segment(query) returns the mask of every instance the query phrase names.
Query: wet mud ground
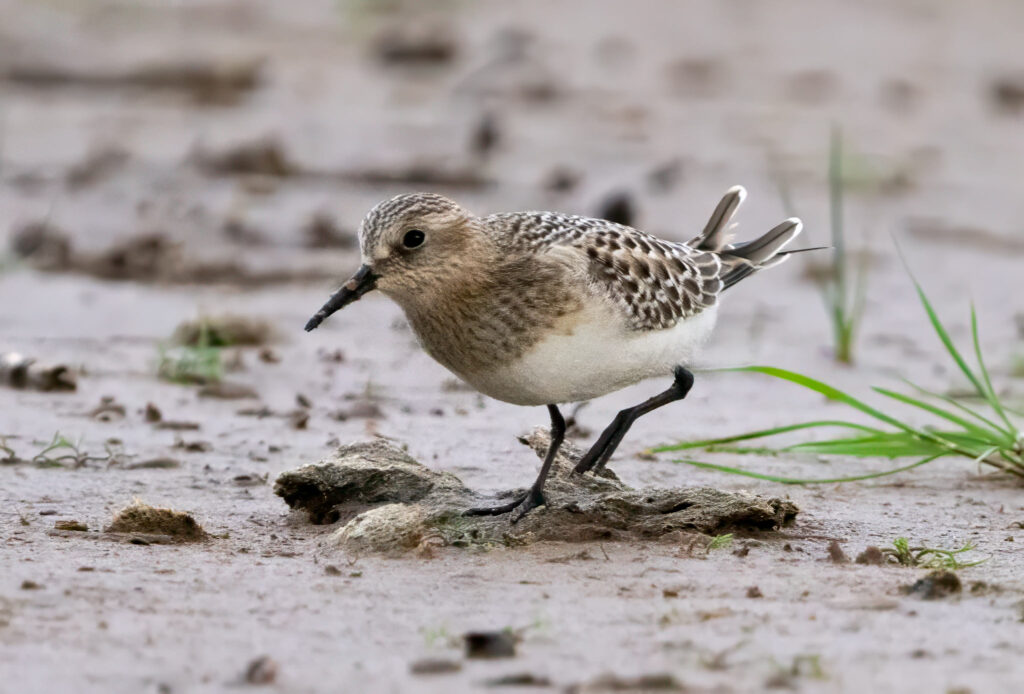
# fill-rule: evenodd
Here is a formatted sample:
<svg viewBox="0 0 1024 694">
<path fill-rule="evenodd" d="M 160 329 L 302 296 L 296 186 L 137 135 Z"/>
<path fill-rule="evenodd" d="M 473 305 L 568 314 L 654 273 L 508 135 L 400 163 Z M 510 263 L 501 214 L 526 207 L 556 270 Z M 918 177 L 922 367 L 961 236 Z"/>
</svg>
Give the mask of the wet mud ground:
<svg viewBox="0 0 1024 694">
<path fill-rule="evenodd" d="M 599 215 L 613 196 L 626 193 L 638 226 L 676 240 L 693 236 L 727 187 L 742 182 L 752 194 L 739 216 L 741 236 L 761 232 L 786 215 L 777 190 L 783 177 L 812 244 L 829 242 L 825 167 L 830 125 L 842 122 L 846 144 L 863 162 L 846 201 L 851 243 L 869 249 L 872 265 L 856 365 L 836 366 L 810 258 L 799 258 L 730 290 L 702 367 L 762 363 L 795 368 L 861 395 L 904 376 L 941 391 L 961 389 L 893 251 L 893 234 L 959 343 L 969 341 L 968 300 L 978 305 L 988 363 L 1010 403 L 1024 400 L 1013 362 L 1024 349 L 1016 318 L 1024 309 L 1024 200 L 1018 195 L 1024 157 L 1024 90 L 1018 36 L 1024 13 L 1016 2 L 844 4 L 809 2 L 639 3 L 446 4 L 426 18 L 355 2 L 136 4 L 5 1 L 0 7 L 0 230 L 7 250 L 0 276 L 0 348 L 75 369 L 73 393 L 0 387 L 0 434 L 20 458 L 32 458 L 58 432 L 79 443 L 83 458 L 58 467 L 23 461 L 0 465 L 0 692 L 201 692 L 260 685 L 271 691 L 545 691 L 669 690 L 743 692 L 774 688 L 811 692 L 1013 692 L 1024 687 L 1021 642 L 1024 501 L 1020 484 L 982 476 L 970 463 L 946 460 L 903 475 L 855 484 L 788 487 L 704 471 L 641 455 L 649 445 L 846 414 L 793 386 L 750 374 L 701 373 L 688 400 L 647 416 L 635 427 L 610 465 L 628 486 L 668 489 L 694 486 L 780 498 L 800 507 L 795 521 L 775 531 L 737 530 L 729 546 L 715 548 L 697 531 L 650 539 L 455 546 L 429 542 L 395 559 L 332 543 L 340 524 L 315 525 L 273 493 L 279 474 L 329 458 L 341 444 L 387 437 L 432 471 L 450 473 L 482 495 L 527 485 L 540 461 L 516 439 L 545 422 L 546 412 L 493 402 L 464 389 L 418 349 L 396 306 L 371 295 L 306 335 L 302 323 L 357 264 L 351 236 L 369 205 L 410 188 L 446 192 L 479 213 L 540 207 Z M 205 390 L 156 378 L 160 349 L 183 321 L 226 314 L 248 317 L 273 328 L 253 345 L 225 349 L 231 388 Z M 959 571 L 962 592 L 930 601 L 902 591 L 926 571 L 832 561 L 832 541 L 850 558 L 901 536 L 938 548 L 974 543 L 985 564 Z M 189 513 L 208 535 L 196 543 L 167 541 L 164 525 L 142 537 L 105 532 L 119 511 L 138 503 Z M 823 477 L 887 468 L 890 462 L 696 453 L 697 457 L 793 476 Z M 620 410 L 664 386 L 650 381 L 594 402 L 578 413 L 582 447 Z M 467 658 L 462 634 L 507 630 L 515 634 L 514 657 Z"/>
</svg>

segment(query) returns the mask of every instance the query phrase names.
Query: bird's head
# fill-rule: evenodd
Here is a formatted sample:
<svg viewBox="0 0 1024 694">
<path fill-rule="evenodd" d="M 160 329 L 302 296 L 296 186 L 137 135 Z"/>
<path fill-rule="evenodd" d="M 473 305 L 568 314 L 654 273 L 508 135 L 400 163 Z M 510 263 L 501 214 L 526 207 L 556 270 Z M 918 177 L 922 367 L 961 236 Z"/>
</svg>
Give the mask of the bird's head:
<svg viewBox="0 0 1024 694">
<path fill-rule="evenodd" d="M 362 264 L 355 274 L 341 287 L 307 323 L 305 329 L 310 332 L 329 316 L 374 289 L 378 289 L 404 306 L 444 289 L 457 276 L 465 280 L 473 247 L 480 247 L 484 236 L 478 230 L 479 220 L 450 199 L 436 194 L 415 193 L 400 195 L 379 203 L 365 216 L 360 229 L 359 238 Z"/>
</svg>

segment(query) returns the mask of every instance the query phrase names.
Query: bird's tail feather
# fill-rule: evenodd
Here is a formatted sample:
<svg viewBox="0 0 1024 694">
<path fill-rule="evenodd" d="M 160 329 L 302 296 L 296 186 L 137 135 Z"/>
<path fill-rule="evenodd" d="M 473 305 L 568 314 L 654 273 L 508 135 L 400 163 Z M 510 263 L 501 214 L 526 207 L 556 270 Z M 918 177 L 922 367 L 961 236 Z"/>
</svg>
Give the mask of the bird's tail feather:
<svg viewBox="0 0 1024 694">
<path fill-rule="evenodd" d="M 783 251 L 784 247 L 802 232 L 802 222 L 796 218 L 787 219 L 757 239 L 737 244 L 731 244 L 728 234 L 733 216 L 746 196 L 746 191 L 740 186 L 735 186 L 728 191 L 711 216 L 703 232 L 687 244 L 696 249 L 717 253 L 724 265 L 720 276 L 726 288 L 759 270 L 773 266 L 785 261 L 791 254 L 799 251 Z"/>
<path fill-rule="evenodd" d="M 735 213 L 746 197 L 746 190 L 741 186 L 737 185 L 728 190 L 714 211 L 701 234 L 689 241 L 687 245 L 694 249 L 716 252 L 720 251 L 728 244 L 731 239 L 729 232 L 732 227 L 730 223 Z"/>
</svg>

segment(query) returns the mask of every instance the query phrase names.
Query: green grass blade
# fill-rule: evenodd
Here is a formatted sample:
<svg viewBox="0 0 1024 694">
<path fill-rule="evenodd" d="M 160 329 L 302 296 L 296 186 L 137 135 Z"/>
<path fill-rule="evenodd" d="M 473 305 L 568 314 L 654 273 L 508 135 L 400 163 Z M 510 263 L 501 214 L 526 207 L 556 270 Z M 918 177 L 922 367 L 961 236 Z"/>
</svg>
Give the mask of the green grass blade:
<svg viewBox="0 0 1024 694">
<path fill-rule="evenodd" d="M 922 304 L 936 333 L 952 358 L 980 395 L 985 398 L 985 391 L 981 383 L 960 354 L 920 285 L 912 275 L 912 280 Z"/>
<path fill-rule="evenodd" d="M 933 442 L 924 440 L 902 432 L 880 436 L 846 438 L 797 444 L 786 449 L 791 452 L 824 455 L 844 455 L 860 457 L 883 457 L 892 458 L 941 454 L 949 454 L 947 448 Z"/>
<path fill-rule="evenodd" d="M 1009 430 L 1003 429 L 1001 425 L 986 417 L 949 396 L 944 394 L 928 390 L 908 380 L 903 379 L 905 383 L 924 395 L 930 396 L 941 400 L 957 408 L 963 412 L 973 417 L 994 430 L 1001 432 L 1007 438 L 1007 442 L 1012 445 L 1015 438 L 1015 434 L 1013 430 Z"/>
<path fill-rule="evenodd" d="M 974 453 L 959 449 L 947 438 L 935 431 L 915 428 L 829 385 L 798 373 L 775 367 L 755 366 L 748 366 L 726 369 L 730 371 L 742 371 L 760 373 L 787 380 L 819 393 L 830 399 L 846 404 L 862 412 L 891 425 L 897 429 L 944 446 L 951 452 L 956 453 L 970 457 Z"/>
<path fill-rule="evenodd" d="M 761 373 L 792 382 L 819 393 L 829 399 L 846 404 L 870 416 L 893 426 L 901 430 L 916 433 L 920 433 L 915 429 L 851 396 L 829 385 L 817 380 L 792 371 L 776 367 L 760 366 L 746 366 L 727 369 L 733 371 Z"/>
<path fill-rule="evenodd" d="M 656 453 L 692 449 L 737 442 L 776 435 L 804 429 L 824 427 L 838 427 L 849 428 L 869 433 L 882 433 L 880 430 L 857 424 L 840 420 L 819 420 L 815 421 L 755 431 L 739 435 L 719 438 L 685 442 L 665 445 L 648 449 L 648 452 Z"/>
<path fill-rule="evenodd" d="M 872 479 L 895 474 L 921 466 L 931 462 L 941 456 L 933 455 L 916 461 L 909 465 L 882 472 L 846 477 L 823 479 L 806 479 L 792 478 L 763 474 L 743 469 L 686 459 L 673 460 L 674 463 L 690 465 L 698 468 L 707 469 L 763 480 L 786 484 L 819 484 L 840 483 Z"/>
<path fill-rule="evenodd" d="M 878 387 L 872 387 L 875 392 L 898 401 L 921 409 L 960 426 L 966 430 L 981 438 L 990 438 L 994 435 L 1001 436 L 1001 429 L 994 432 L 989 429 L 983 428 L 937 406 L 901 393 Z"/>
<path fill-rule="evenodd" d="M 1008 427 L 1013 428 L 1013 424 L 1008 418 L 997 395 L 993 387 L 989 373 L 985 365 L 981 348 L 979 335 L 976 309 L 972 303 L 971 310 L 971 320 L 972 340 L 980 373 L 981 373 L 984 387 L 983 394 L 991 407 L 1000 417 Z"/>
</svg>

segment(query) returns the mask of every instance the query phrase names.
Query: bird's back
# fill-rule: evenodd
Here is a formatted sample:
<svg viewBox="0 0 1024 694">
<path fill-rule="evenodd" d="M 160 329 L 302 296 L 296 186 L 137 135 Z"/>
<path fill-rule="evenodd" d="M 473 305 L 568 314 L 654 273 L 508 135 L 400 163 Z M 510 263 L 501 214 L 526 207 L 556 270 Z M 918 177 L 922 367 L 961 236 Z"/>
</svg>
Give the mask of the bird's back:
<svg viewBox="0 0 1024 694">
<path fill-rule="evenodd" d="M 606 295 L 618 306 L 629 328 L 640 331 L 666 329 L 715 305 L 723 286 L 719 276 L 723 264 L 716 253 L 693 248 L 687 244 L 662 240 L 634 228 L 604 220 L 551 212 L 522 212 L 493 215 L 484 219 L 486 225 L 511 252 L 544 255 L 570 253 L 584 270 L 593 290 Z"/>
</svg>

